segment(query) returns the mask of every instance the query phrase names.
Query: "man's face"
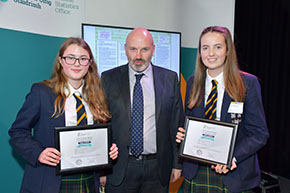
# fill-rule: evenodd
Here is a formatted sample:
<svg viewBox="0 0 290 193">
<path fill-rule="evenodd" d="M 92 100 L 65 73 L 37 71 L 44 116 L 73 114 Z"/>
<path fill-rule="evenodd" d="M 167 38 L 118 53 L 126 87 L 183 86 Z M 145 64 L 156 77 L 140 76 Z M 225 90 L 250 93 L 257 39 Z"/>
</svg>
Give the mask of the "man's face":
<svg viewBox="0 0 290 193">
<path fill-rule="evenodd" d="M 142 72 L 147 69 L 147 68 L 151 62 L 152 57 L 154 54 L 155 49 L 155 45 L 153 43 L 152 37 L 149 33 L 148 31 L 140 31 L 136 30 L 138 31 L 133 31 L 128 37 L 125 46 L 125 52 L 128 59 L 128 61 L 133 70 L 137 72 Z"/>
</svg>

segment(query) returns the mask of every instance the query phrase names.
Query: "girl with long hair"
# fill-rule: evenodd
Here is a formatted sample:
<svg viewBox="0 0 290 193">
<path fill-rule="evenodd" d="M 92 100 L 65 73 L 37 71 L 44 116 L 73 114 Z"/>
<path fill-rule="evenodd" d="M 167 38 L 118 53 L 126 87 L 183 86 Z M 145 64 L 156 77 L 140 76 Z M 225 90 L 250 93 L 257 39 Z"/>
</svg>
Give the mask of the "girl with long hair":
<svg viewBox="0 0 290 193">
<path fill-rule="evenodd" d="M 197 117 L 238 124 L 238 130 L 231 168 L 221 164 L 213 165 L 209 165 L 187 159 L 184 160 L 182 173 L 184 177 L 183 192 L 195 192 L 199 193 L 204 192 L 249 192 L 260 183 L 260 172 L 257 155 L 257 151 L 266 144 L 267 139 L 269 136 L 262 104 L 260 85 L 256 77 L 239 69 L 236 54 L 235 48 L 230 31 L 227 28 L 218 26 L 211 26 L 204 29 L 200 35 L 195 74 L 189 78 L 187 85 L 185 103 L 185 112 L 187 116 Z M 179 128 L 176 141 L 180 143 L 184 138 L 185 129 Z M 233 111 L 234 107 L 239 111 Z"/>
<path fill-rule="evenodd" d="M 99 75 L 98 76 L 97 67 L 90 48 L 84 40 L 72 37 L 64 41 L 56 57 L 51 78 L 42 82 L 33 84 L 30 92 L 27 96 L 25 101 L 9 131 L 11 138 L 11 144 L 15 149 L 26 161 L 24 176 L 20 192 L 46 193 L 59 192 L 84 192 L 89 193 L 96 192 L 98 189 L 99 178 L 96 172 L 91 172 L 68 175 L 56 175 L 56 171 L 55 167 L 59 164 L 61 157 L 60 152 L 55 148 L 54 137 L 54 127 L 73 126 L 84 124 L 104 123 L 108 122 L 111 116 L 109 111 Z M 118 155 L 118 149 L 114 143 L 110 149 L 109 155 L 112 159 L 116 159 Z M 76 104 L 80 104 L 78 109 L 84 109 L 83 116 L 79 117 L 76 108 Z"/>
</svg>

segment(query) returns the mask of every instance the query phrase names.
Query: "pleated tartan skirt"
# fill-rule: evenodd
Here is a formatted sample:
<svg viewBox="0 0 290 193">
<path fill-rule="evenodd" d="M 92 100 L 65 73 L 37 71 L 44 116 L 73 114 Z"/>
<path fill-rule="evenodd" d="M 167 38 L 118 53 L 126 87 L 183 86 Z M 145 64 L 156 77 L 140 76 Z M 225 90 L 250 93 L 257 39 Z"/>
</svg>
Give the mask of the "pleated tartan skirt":
<svg viewBox="0 0 290 193">
<path fill-rule="evenodd" d="M 96 193 L 96 190 L 94 178 L 94 174 L 92 173 L 88 173 L 84 174 L 68 175 L 62 177 L 61 184 L 60 193 Z"/>
<path fill-rule="evenodd" d="M 200 165 L 198 171 L 197 175 L 192 180 L 184 179 L 182 190 L 183 193 L 230 193 L 226 187 L 224 185 L 222 181 L 222 175 L 221 175 L 217 173 L 208 166 L 204 166 Z M 253 191 L 251 191 L 245 191 L 241 193 L 249 193 Z"/>
</svg>

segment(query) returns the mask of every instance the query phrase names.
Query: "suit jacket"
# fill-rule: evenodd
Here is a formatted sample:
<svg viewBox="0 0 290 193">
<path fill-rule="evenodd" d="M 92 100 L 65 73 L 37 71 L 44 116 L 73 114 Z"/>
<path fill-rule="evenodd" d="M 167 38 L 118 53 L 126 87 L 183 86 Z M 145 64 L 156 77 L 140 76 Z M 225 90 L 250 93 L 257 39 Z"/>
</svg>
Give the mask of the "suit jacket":
<svg viewBox="0 0 290 193">
<path fill-rule="evenodd" d="M 56 176 L 56 168 L 48 165 L 42 164 L 38 161 L 38 157 L 43 150 L 48 147 L 55 147 L 54 138 L 54 127 L 65 126 L 65 115 L 63 114 L 57 118 L 50 118 L 54 112 L 54 103 L 56 96 L 52 89 L 40 83 L 37 83 L 32 85 L 31 92 L 26 97 L 26 99 L 22 107 L 18 113 L 15 121 L 9 131 L 9 135 L 11 136 L 11 144 L 15 149 L 26 161 L 24 175 L 20 192 L 23 193 L 46 193 L 59 192 L 61 181 L 61 176 Z M 33 129 L 33 136 L 32 133 L 32 127 Z M 97 180 L 95 180 L 97 185 Z"/>
<path fill-rule="evenodd" d="M 157 134 L 157 157 L 159 168 L 158 172 L 162 184 L 164 185 L 169 183 L 172 167 L 178 168 L 178 148 L 175 139 L 178 127 L 180 126 L 183 118 L 183 111 L 179 85 L 177 75 L 176 73 L 156 66 L 152 65 L 155 94 L 156 136 Z M 128 64 L 102 73 L 102 80 L 109 104 L 109 109 L 112 115 L 112 130 L 113 140 L 118 146 L 119 153 L 118 157 L 113 166 L 112 173 L 108 175 L 108 182 L 116 186 L 120 185 L 125 175 L 129 155 L 129 151 L 131 131 L 131 104 L 130 99 L 129 76 Z"/>
<path fill-rule="evenodd" d="M 262 104 L 261 94 L 259 82 L 255 76 L 250 74 L 244 74 L 242 78 L 246 88 L 246 96 L 244 101 L 243 114 L 238 127 L 238 132 L 233 156 L 237 159 L 237 168 L 222 177 L 224 185 L 232 192 L 240 192 L 246 190 L 252 189 L 260 184 L 260 172 L 257 155 L 257 151 L 266 144 L 266 142 L 269 136 Z M 182 173 L 185 178 L 190 179 L 194 178 L 197 172 L 198 167 L 198 163 L 193 161 L 185 160 Z M 225 91 L 221 111 L 221 121 L 226 122 L 232 122 L 231 116 L 228 112 L 229 107 L 232 100 L 229 95 Z M 192 109 L 186 107 L 185 110 L 186 115 L 204 118 L 205 107 L 204 106 L 204 96 L 200 105 Z M 190 77 L 188 81 L 187 87 L 185 105 L 188 102 L 194 79 L 194 77 Z"/>
</svg>

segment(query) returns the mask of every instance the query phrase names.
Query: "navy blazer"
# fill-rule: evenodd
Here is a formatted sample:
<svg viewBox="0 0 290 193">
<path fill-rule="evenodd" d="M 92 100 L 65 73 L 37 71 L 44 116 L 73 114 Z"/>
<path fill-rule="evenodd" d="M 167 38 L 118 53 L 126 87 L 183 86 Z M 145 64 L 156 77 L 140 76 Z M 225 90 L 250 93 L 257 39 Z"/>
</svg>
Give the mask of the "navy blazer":
<svg viewBox="0 0 290 193">
<path fill-rule="evenodd" d="M 238 127 L 238 132 L 233 156 L 237 159 L 237 168 L 222 176 L 223 183 L 228 190 L 232 192 L 239 192 L 251 189 L 259 185 L 260 183 L 260 172 L 257 155 L 257 151 L 266 144 L 269 135 L 266 123 L 262 102 L 259 82 L 255 76 L 250 74 L 244 74 L 242 77 L 246 90 L 246 96 L 244 102 L 243 112 L 241 120 Z M 190 180 L 196 176 L 198 168 L 198 163 L 190 160 L 185 160 L 183 164 L 183 169 L 182 173 L 185 178 Z M 230 104 L 232 100 L 225 90 L 221 112 L 221 121 L 231 123 L 232 121 L 230 114 L 228 111 Z M 185 115 L 191 116 L 205 118 L 204 96 L 199 106 L 192 109 L 185 107 Z M 193 76 L 189 78 L 187 85 L 185 104 L 188 104 L 188 102 L 194 79 Z"/>
<path fill-rule="evenodd" d="M 159 168 L 158 173 L 162 184 L 165 185 L 169 183 L 172 168 L 178 168 L 178 147 L 175 141 L 175 137 L 177 132 L 178 126 L 182 126 L 183 116 L 183 110 L 177 73 L 152 65 L 155 96 L 156 136 L 157 134 L 157 156 Z M 131 130 L 131 104 L 130 99 L 129 76 L 128 64 L 102 73 L 102 78 L 103 84 L 107 97 L 110 111 L 112 115 L 112 129 L 113 141 L 117 144 L 119 153 L 118 157 L 113 166 L 112 174 L 108 175 L 108 182 L 116 186 L 120 185 L 124 178 L 128 162 Z"/>
<path fill-rule="evenodd" d="M 11 143 L 14 148 L 26 161 L 24 175 L 20 192 L 23 193 L 54 193 L 59 192 L 61 181 L 61 176 L 56 176 L 56 168 L 48 165 L 42 164 L 38 161 L 38 157 L 43 150 L 48 147 L 55 147 L 54 138 L 54 128 L 57 127 L 65 126 L 65 115 L 63 114 L 57 118 L 51 118 L 54 112 L 54 103 L 56 96 L 52 89 L 40 83 L 33 84 L 30 92 L 26 97 L 26 99 L 22 107 L 18 113 L 15 121 L 9 131 L 9 135 L 11 136 Z M 96 180 L 96 187 L 98 187 L 98 180 Z M 94 179 L 97 179 L 96 174 Z"/>
</svg>

